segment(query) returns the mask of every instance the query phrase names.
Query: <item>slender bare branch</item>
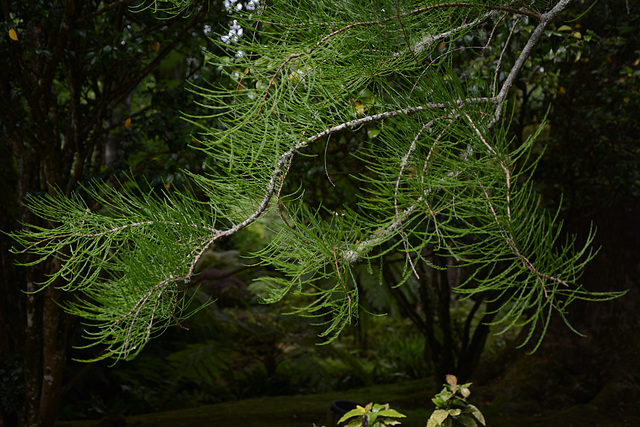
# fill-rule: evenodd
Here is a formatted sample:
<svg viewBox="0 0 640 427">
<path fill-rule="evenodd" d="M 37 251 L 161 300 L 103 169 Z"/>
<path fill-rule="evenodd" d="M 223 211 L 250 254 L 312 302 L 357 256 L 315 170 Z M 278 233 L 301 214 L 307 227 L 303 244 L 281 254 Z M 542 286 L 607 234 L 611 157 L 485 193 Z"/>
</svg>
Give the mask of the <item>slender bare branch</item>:
<svg viewBox="0 0 640 427">
<path fill-rule="evenodd" d="M 487 127 L 491 128 L 496 125 L 501 119 L 503 110 L 503 104 L 509 91 L 522 70 L 528 58 L 544 33 L 548 25 L 567 7 L 571 0 L 560 0 L 552 9 L 540 16 L 540 21 L 536 27 L 516 60 L 496 97 L 496 107 L 494 117 Z"/>
</svg>

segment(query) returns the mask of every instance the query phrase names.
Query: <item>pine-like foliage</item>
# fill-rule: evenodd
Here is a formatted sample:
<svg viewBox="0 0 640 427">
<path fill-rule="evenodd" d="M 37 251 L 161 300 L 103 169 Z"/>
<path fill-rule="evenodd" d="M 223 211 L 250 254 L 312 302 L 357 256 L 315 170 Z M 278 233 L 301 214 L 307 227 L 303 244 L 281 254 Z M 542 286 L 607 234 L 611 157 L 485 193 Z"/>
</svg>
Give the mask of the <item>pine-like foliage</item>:
<svg viewBox="0 0 640 427">
<path fill-rule="evenodd" d="M 179 284 L 189 279 L 201 254 L 214 242 L 260 220 L 273 230 L 273 238 L 257 256 L 282 274 L 268 279 L 267 302 L 276 302 L 290 292 L 309 296 L 299 313 L 317 318 L 325 327 L 322 337 L 330 341 L 357 316 L 359 296 L 351 268 L 357 263 L 378 261 L 390 251 L 402 251 L 406 257 L 405 275 L 419 274 L 413 266 L 430 249 L 476 271 L 457 291 L 470 296 L 487 292 L 502 303 L 497 322 L 505 328 L 526 326 L 530 332 L 545 330 L 554 311 L 563 317 L 572 299 L 603 300 L 618 295 L 589 293 L 577 283 L 586 262 L 593 258 L 588 235 L 585 246 L 575 247 L 573 240 L 564 241 L 557 218 L 541 210 L 530 179 L 536 160 L 529 156 L 536 134 L 519 147 L 509 143 L 503 117 L 508 92 L 548 24 L 565 8 L 568 2 L 467 1 L 463 2 L 372 0 L 277 0 L 237 19 L 246 34 L 219 42 L 229 56 L 208 55 L 208 61 L 221 69 L 223 84 L 200 88 L 202 101 L 219 127 L 205 128 L 199 144 L 214 165 L 208 174 L 190 177 L 205 201 L 189 192 L 141 197 L 140 190 L 117 191 L 97 185 L 88 191 L 102 209 L 95 213 L 80 198 L 52 197 L 30 200 L 31 209 L 51 223 L 52 228 L 30 228 L 14 236 L 26 251 L 61 260 L 61 269 L 45 283 L 78 292 L 78 300 L 67 308 L 91 323 L 90 338 L 108 347 L 104 357 L 133 357 L 156 332 L 187 315 Z M 305 181 L 293 173 L 297 162 L 338 142 L 343 135 L 361 135 L 350 153 L 364 167 L 349 174 L 357 189 L 343 205 L 330 209 L 305 197 Z M 507 55 L 522 22 L 536 26 L 514 57 Z M 332 181 L 330 166 L 343 160 L 325 156 L 321 159 L 327 180 Z M 475 58 L 481 58 L 488 74 L 484 76 L 469 71 Z M 498 40 L 498 32 L 509 36 Z"/>
</svg>

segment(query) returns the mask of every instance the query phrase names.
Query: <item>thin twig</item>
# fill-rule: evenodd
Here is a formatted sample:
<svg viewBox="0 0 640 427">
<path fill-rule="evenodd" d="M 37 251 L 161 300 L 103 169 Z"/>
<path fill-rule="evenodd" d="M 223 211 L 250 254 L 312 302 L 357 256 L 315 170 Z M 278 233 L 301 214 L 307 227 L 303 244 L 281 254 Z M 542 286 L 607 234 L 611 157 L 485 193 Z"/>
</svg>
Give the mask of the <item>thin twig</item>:
<svg viewBox="0 0 640 427">
<path fill-rule="evenodd" d="M 399 216 L 398 203 L 399 189 L 402 175 L 408 163 L 409 159 L 417 147 L 417 141 L 425 130 L 430 128 L 430 126 L 438 119 L 434 119 L 423 125 L 414 138 L 407 152 L 401 161 L 400 168 L 394 191 L 394 206 L 396 217 Z M 417 271 L 410 256 L 408 244 L 402 222 L 400 225 L 400 231 L 403 245 L 407 253 L 407 258 L 416 278 L 420 279 L 420 276 Z"/>
<path fill-rule="evenodd" d="M 346 287 L 346 283 L 342 278 L 339 267 L 336 253 L 335 246 L 332 247 L 332 248 L 334 260 L 334 263 L 339 280 L 343 287 L 346 296 L 349 302 L 348 309 L 349 314 L 349 318 L 351 318 L 351 307 L 352 303 L 351 296 L 350 296 Z"/>
<path fill-rule="evenodd" d="M 492 94 L 495 99 L 496 93 L 498 80 L 499 72 L 502 62 L 504 55 L 510 43 L 511 38 L 515 31 L 515 29 L 520 22 L 517 18 L 515 23 L 514 23 L 501 52 L 496 65 L 496 69 L 494 74 L 494 78 L 492 86 Z M 493 36 L 493 30 L 492 33 Z M 494 29 L 495 31 L 495 26 Z"/>
<path fill-rule="evenodd" d="M 503 103 L 507 95 L 531 54 L 550 22 L 554 19 L 567 7 L 571 0 L 560 0 L 551 10 L 541 15 L 539 24 L 536 27 L 516 60 L 502 86 L 500 91 L 496 97 L 496 107 L 494 117 L 488 125 L 488 128 L 492 128 L 501 120 L 503 109 Z"/>
</svg>

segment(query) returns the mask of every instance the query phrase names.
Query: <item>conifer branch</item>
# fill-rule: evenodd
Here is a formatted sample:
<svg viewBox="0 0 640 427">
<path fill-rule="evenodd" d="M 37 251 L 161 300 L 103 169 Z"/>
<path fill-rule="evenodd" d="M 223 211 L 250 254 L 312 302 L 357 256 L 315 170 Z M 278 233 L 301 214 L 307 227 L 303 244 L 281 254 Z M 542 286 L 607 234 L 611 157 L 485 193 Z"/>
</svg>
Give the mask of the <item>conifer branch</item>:
<svg viewBox="0 0 640 427">
<path fill-rule="evenodd" d="M 264 195 L 258 206 L 246 219 L 225 231 L 218 231 L 211 239 L 211 243 L 223 237 L 229 236 L 234 234 L 256 221 L 266 210 L 276 191 L 277 183 L 283 179 L 283 175 L 288 170 L 288 166 L 294 154 L 304 148 L 335 133 L 341 132 L 347 129 L 356 128 L 365 124 L 392 118 L 402 115 L 409 115 L 424 111 L 435 109 L 443 109 L 448 108 L 451 104 L 439 103 L 434 103 L 423 106 L 410 107 L 397 110 L 389 111 L 363 117 L 339 124 L 326 129 L 296 144 L 288 150 L 281 154 L 271 174 L 271 177 L 264 192 Z M 472 99 L 454 101 L 453 105 L 460 107 L 468 103 L 485 103 L 491 100 L 487 98 L 470 98 Z"/>
<path fill-rule="evenodd" d="M 615 294 L 591 294 L 575 283 L 592 254 L 586 245 L 574 252 L 572 240 L 559 246 L 560 227 L 537 209 L 529 179 L 535 164 L 521 172 L 520 165 L 529 161 L 533 138 L 516 148 L 508 145 L 502 114 L 507 96 L 549 23 L 565 9 L 570 0 L 560 0 L 544 14 L 515 2 L 448 2 L 427 5 L 388 3 L 385 10 L 372 5 L 373 12 L 348 7 L 333 16 L 309 1 L 299 0 L 307 15 L 295 13 L 286 0 L 265 8 L 255 21 L 273 24 L 278 30 L 255 28 L 255 38 L 238 40 L 231 49 L 244 54 L 216 63 L 230 82 L 224 87 L 202 89 L 218 124 L 210 129 L 203 146 L 215 163 L 225 165 L 217 176 L 191 176 L 210 200 L 198 201 L 190 192 L 146 199 L 137 192 L 98 187 L 88 191 L 107 212 L 88 214 L 83 203 L 63 197 L 42 199 L 31 206 L 36 214 L 60 226 L 49 229 L 36 228 L 14 235 L 24 250 L 45 259 L 52 256 L 61 259 L 61 268 L 45 285 L 62 278 L 64 290 L 84 292 L 87 298 L 70 305 L 69 311 L 93 322 L 92 339 L 109 347 L 100 357 L 132 357 L 171 320 L 180 324 L 185 308 L 179 286 L 193 276 L 196 264 L 211 245 L 259 221 L 268 221 L 274 235 L 255 256 L 281 274 L 264 280 L 270 284 L 268 302 L 280 301 L 290 291 L 313 300 L 294 312 L 327 320 L 321 336 L 331 341 L 357 313 L 358 293 L 352 269 L 360 260 L 379 258 L 392 251 L 405 252 L 405 279 L 417 274 L 426 250 L 441 249 L 441 256 L 454 257 L 459 265 L 489 272 L 489 276 L 466 281 L 457 291 L 471 295 L 492 292 L 505 302 L 494 324 L 528 326 L 530 339 L 539 323 L 545 331 L 552 311 L 562 312 L 561 299 L 609 299 Z M 300 175 L 300 163 L 323 152 L 324 174 L 332 190 L 351 200 L 309 200 L 289 183 Z M 329 143 L 337 147 L 350 137 L 361 171 L 328 171 L 343 159 L 329 159 Z M 528 18 L 539 21 L 510 68 L 506 70 L 508 46 L 518 37 L 517 26 Z M 480 59 L 488 71 L 487 84 L 472 85 L 479 74 L 461 68 L 456 59 L 489 52 Z M 356 190 L 342 190 L 338 172 L 356 182 Z M 275 202 L 276 220 L 266 215 Z M 492 28 L 477 34 L 488 22 Z"/>
</svg>

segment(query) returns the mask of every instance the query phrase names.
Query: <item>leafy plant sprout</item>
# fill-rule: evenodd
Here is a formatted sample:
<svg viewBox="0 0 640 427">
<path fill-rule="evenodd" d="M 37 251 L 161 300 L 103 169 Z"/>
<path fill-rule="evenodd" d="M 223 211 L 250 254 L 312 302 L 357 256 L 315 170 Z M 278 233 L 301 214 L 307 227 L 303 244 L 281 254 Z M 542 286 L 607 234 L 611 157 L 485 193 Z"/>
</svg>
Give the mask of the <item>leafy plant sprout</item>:
<svg viewBox="0 0 640 427">
<path fill-rule="evenodd" d="M 471 383 L 459 385 L 456 376 L 449 374 L 446 377 L 446 383 L 440 393 L 435 396 L 432 400 L 436 407 L 429 419 L 427 423 L 427 427 L 452 427 L 456 426 L 477 427 L 481 427 L 487 425 L 483 415 L 477 407 L 465 401 L 470 395 L 470 389 Z"/>
<path fill-rule="evenodd" d="M 346 427 L 383 427 L 401 424 L 398 418 L 405 418 L 406 416 L 393 409 L 390 409 L 389 404 L 382 405 L 380 404 L 375 404 L 371 402 L 364 407 L 359 405 L 355 408 L 345 414 L 337 423 Z"/>
<path fill-rule="evenodd" d="M 436 408 L 432 413 L 427 422 L 427 427 L 453 427 L 457 426 L 472 427 L 482 427 L 486 426 L 485 418 L 478 408 L 465 400 L 471 395 L 470 389 L 471 383 L 459 385 L 456 375 L 446 374 L 446 383 L 440 393 L 436 394 L 432 400 Z M 372 402 L 363 407 L 359 405 L 345 414 L 338 420 L 338 424 L 347 427 L 382 427 L 402 424 L 401 419 L 407 417 L 395 409 L 391 409 L 389 404 L 381 405 Z"/>
<path fill-rule="evenodd" d="M 518 147 L 508 141 L 507 95 L 541 37 L 570 1 L 516 3 L 506 0 L 451 2 L 335 1 L 284 0 L 261 6 L 260 15 L 238 10 L 236 21 L 244 36 L 223 35 L 217 42 L 223 54 L 207 53 L 207 61 L 220 69 L 222 83 L 201 88 L 202 100 L 217 126 L 204 126 L 204 118 L 188 118 L 200 129 L 198 149 L 204 150 L 216 167 L 199 176 L 185 171 L 194 188 L 180 192 L 152 193 L 133 185 L 120 190 L 98 183 L 87 189 L 89 201 L 77 196 L 33 196 L 26 202 L 32 211 L 50 223 L 51 227 L 28 227 L 13 235 L 20 248 L 39 257 L 33 264 L 55 259 L 61 267 L 41 284 L 74 292 L 78 297 L 65 308 L 91 325 L 85 332 L 91 343 L 106 348 L 97 358 L 134 358 L 150 339 L 191 314 L 181 285 L 193 276 L 196 263 L 210 246 L 260 221 L 273 232 L 266 248 L 254 255 L 280 273 L 265 279 L 264 302 L 275 303 L 289 293 L 301 295 L 301 306 L 293 312 L 316 319 L 325 343 L 336 338 L 344 327 L 358 320 L 359 293 L 351 268 L 361 262 L 382 264 L 382 256 L 393 251 L 405 254 L 402 283 L 417 272 L 416 262 L 429 262 L 424 253 L 432 251 L 474 271 L 456 290 L 470 299 L 484 294 L 501 304 L 494 325 L 504 330 L 520 326 L 527 331 L 523 345 L 531 341 L 537 349 L 554 314 L 566 320 L 568 306 L 575 300 L 602 301 L 622 294 L 589 292 L 578 283 L 585 264 L 593 258 L 592 232 L 581 247 L 570 237 L 565 242 L 558 218 L 539 209 L 531 178 L 537 160 L 530 155 L 537 132 Z M 341 193 L 345 203 L 335 206 L 309 202 L 303 183 L 293 172 L 308 155 L 320 158 L 327 179 L 339 190 L 342 184 L 332 172 L 345 158 L 331 158 L 329 148 L 341 143 L 342 136 L 354 139 L 352 156 L 364 167 L 347 175 L 358 191 Z M 495 42 L 498 30 L 510 34 L 499 54 L 486 59 L 491 76 L 480 84 L 478 76 L 461 73 L 458 64 L 472 54 L 482 55 Z M 535 22 L 535 28 L 512 61 L 506 55 L 523 21 Z"/>
</svg>

